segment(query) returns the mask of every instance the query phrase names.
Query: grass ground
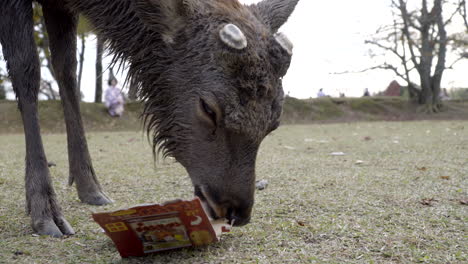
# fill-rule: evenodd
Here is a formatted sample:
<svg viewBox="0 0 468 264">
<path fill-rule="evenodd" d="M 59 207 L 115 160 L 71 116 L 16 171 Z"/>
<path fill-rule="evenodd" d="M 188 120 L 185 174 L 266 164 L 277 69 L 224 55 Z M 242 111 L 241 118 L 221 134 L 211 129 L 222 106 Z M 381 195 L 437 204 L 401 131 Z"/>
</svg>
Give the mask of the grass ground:
<svg viewBox="0 0 468 264">
<path fill-rule="evenodd" d="M 79 203 L 74 187 L 67 187 L 68 171 L 65 136 L 61 134 L 45 134 L 44 139 L 48 159 L 58 165 L 50 169 L 54 184 L 66 216 L 77 232 L 75 236 L 62 239 L 33 236 L 24 209 L 24 140 L 21 134 L 0 134 L 0 263 L 419 263 L 468 263 L 468 231 L 468 121 L 420 121 L 415 122 L 379 122 L 284 126 L 265 139 L 260 150 L 257 166 L 257 178 L 269 180 L 269 187 L 256 193 L 256 203 L 251 224 L 224 235 L 220 242 L 204 248 L 179 250 L 141 258 L 121 259 L 111 242 L 91 219 L 91 212 L 117 209 L 141 203 L 160 202 L 176 198 L 192 198 L 192 187 L 183 168 L 171 160 L 161 161 L 154 165 L 149 146 L 142 132 L 100 132 L 88 133 L 88 140 L 96 171 L 105 190 L 116 202 L 111 205 L 99 208 Z M 344 152 L 345 156 L 331 156 L 331 152 Z"/>
</svg>

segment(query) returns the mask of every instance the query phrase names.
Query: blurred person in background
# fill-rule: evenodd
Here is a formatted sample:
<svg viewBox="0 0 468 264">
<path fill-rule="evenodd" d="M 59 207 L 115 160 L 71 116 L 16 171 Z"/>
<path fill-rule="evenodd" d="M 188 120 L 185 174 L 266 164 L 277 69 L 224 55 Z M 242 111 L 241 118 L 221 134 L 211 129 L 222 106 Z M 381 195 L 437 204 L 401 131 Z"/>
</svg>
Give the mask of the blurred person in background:
<svg viewBox="0 0 468 264">
<path fill-rule="evenodd" d="M 124 111 L 124 98 L 121 92 L 121 89 L 117 86 L 118 82 L 115 78 L 113 78 L 108 81 L 109 86 L 105 93 L 105 105 L 108 109 L 108 113 L 113 117 L 121 117 Z"/>
</svg>

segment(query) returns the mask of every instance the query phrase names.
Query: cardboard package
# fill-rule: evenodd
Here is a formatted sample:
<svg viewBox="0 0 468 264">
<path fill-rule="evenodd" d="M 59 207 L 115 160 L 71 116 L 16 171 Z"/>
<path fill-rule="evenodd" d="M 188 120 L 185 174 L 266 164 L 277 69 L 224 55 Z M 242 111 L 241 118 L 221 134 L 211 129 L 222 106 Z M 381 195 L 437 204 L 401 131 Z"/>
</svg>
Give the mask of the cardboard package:
<svg viewBox="0 0 468 264">
<path fill-rule="evenodd" d="M 146 204 L 112 212 L 96 213 L 92 215 L 94 220 L 102 227 L 107 235 L 111 238 L 122 257 L 139 256 L 156 252 L 184 247 L 199 246 L 207 245 L 218 241 L 221 233 L 230 231 L 231 226 L 220 220 L 211 222 L 203 208 L 199 199 L 196 198 L 188 201 L 179 200 L 162 204 Z"/>
</svg>

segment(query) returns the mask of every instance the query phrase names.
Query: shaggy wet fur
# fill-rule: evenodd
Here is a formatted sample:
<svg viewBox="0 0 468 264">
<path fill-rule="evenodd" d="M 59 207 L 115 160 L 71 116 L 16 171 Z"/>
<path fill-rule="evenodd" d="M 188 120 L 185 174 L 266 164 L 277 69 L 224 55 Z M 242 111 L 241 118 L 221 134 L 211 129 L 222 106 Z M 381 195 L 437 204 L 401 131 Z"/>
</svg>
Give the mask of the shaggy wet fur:
<svg viewBox="0 0 468 264">
<path fill-rule="evenodd" d="M 110 201 L 102 192 L 91 165 L 77 104 L 74 70 L 76 66 L 75 45 L 76 17 L 79 12 L 86 16 L 106 42 L 114 56 L 114 62 L 129 68 L 129 76 L 138 86 L 138 97 L 145 102 L 143 118 L 148 132 L 152 137 L 154 151 L 175 157 L 187 170 L 195 187 L 195 194 L 201 198 L 213 217 L 225 217 L 234 221 L 238 226 L 249 222 L 254 199 L 255 162 L 258 149 L 263 138 L 278 126 L 283 102 L 281 79 L 288 69 L 291 57 L 275 39 L 274 35 L 292 12 L 299 0 L 265 0 L 257 5 L 245 6 L 231 0 L 120 0 L 108 1 L 86 0 L 41 0 L 51 40 L 52 55 L 59 82 L 67 124 L 70 164 L 75 170 L 70 169 L 70 180 L 76 182 L 80 198 L 87 203 L 104 204 Z M 0 5 L 0 38 L 24 120 L 27 148 L 32 144 L 30 138 L 39 136 L 36 141 L 41 142 L 37 121 L 37 100 L 38 72 L 37 54 L 31 41 L 31 0 L 7 0 Z M 38 175 L 26 169 L 27 197 L 39 195 L 40 204 L 36 205 L 28 198 L 34 228 L 38 233 L 54 235 L 69 234 L 74 232 L 62 217 L 51 186 L 47 168 L 41 168 Z M 234 50 L 220 40 L 219 32 L 228 22 L 238 26 L 247 38 L 247 49 Z M 27 163 L 37 164 L 38 159 L 46 161 L 41 144 L 30 149 L 40 152 L 27 157 Z M 21 48 L 33 49 L 26 52 L 13 46 L 9 38 L 16 35 Z M 20 30 L 24 35 L 14 33 L 16 25 L 25 24 Z M 22 54 L 30 55 L 32 63 L 21 59 Z M 35 190 L 37 182 L 45 185 L 46 189 Z M 25 76 L 35 76 L 25 85 Z M 31 130 L 28 124 L 37 124 Z"/>
</svg>

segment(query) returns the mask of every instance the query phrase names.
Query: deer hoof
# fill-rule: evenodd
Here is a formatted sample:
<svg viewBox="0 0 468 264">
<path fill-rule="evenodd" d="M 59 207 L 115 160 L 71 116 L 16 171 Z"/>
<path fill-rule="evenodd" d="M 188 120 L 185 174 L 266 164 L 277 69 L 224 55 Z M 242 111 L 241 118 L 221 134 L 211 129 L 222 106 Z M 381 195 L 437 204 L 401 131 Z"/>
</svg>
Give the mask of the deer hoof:
<svg viewBox="0 0 468 264">
<path fill-rule="evenodd" d="M 75 233 L 73 229 L 67 221 L 62 217 L 58 217 L 56 222 L 51 219 L 46 219 L 33 221 L 32 226 L 33 230 L 39 235 L 45 235 L 58 238 L 63 236 L 66 235 L 72 235 Z"/>
<path fill-rule="evenodd" d="M 105 205 L 113 203 L 113 200 L 108 197 L 102 192 L 98 192 L 100 191 L 92 193 L 88 193 L 84 195 L 80 195 L 80 200 L 84 203 L 88 203 L 86 204 L 101 206 L 101 205 Z"/>
</svg>

